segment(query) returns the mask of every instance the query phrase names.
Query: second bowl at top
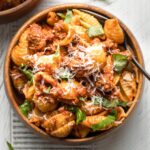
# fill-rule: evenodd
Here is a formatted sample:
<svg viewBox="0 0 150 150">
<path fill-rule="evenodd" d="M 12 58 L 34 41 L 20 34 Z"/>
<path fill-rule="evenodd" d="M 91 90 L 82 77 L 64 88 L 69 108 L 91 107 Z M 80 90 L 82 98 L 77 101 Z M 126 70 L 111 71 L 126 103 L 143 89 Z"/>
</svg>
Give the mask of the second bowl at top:
<svg viewBox="0 0 150 150">
<path fill-rule="evenodd" d="M 40 3 L 41 0 L 25 0 L 24 2 L 20 4 L 15 7 L 10 8 L 2 11 L 0 9 L 0 24 L 5 23 L 6 23 L 16 20 L 20 17 L 27 13 L 36 7 L 37 4 Z M 2 1 L 1 3 L 4 3 L 5 1 L 4 2 Z"/>
</svg>

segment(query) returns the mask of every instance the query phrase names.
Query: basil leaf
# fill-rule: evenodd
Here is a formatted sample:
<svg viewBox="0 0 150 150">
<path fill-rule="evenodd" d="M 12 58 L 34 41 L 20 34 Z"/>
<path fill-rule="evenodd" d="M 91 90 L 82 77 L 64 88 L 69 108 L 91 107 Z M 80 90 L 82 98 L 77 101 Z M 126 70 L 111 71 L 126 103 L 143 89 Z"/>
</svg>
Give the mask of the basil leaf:
<svg viewBox="0 0 150 150">
<path fill-rule="evenodd" d="M 127 61 L 127 56 L 120 54 L 112 54 L 112 55 L 114 62 L 114 70 L 119 73 L 126 67 L 128 60 Z"/>
<path fill-rule="evenodd" d="M 70 23 L 73 16 L 72 11 L 71 10 L 67 10 L 67 11 L 64 22 L 69 23 Z"/>
<path fill-rule="evenodd" d="M 31 70 L 27 68 L 29 67 L 27 65 L 23 65 L 23 63 L 19 68 L 24 75 L 26 76 L 29 81 L 33 82 L 33 74 Z"/>
<path fill-rule="evenodd" d="M 66 109 L 73 112 L 74 113 L 76 113 L 76 110 L 77 108 L 73 106 L 67 106 Z"/>
<path fill-rule="evenodd" d="M 71 111 L 75 114 L 76 118 L 76 123 L 77 125 L 86 119 L 86 114 L 80 109 L 76 107 L 72 106 L 68 106 L 67 109 Z"/>
<path fill-rule="evenodd" d="M 108 108 L 112 108 L 117 107 L 118 103 L 118 100 L 117 99 L 110 101 L 106 99 L 104 99 L 102 105 L 103 107 Z"/>
<path fill-rule="evenodd" d="M 65 19 L 66 16 L 62 13 L 57 13 L 57 15 L 63 19 Z"/>
<path fill-rule="evenodd" d="M 110 115 L 108 116 L 103 120 L 98 123 L 91 126 L 92 130 L 95 131 L 104 129 L 113 123 L 114 123 L 115 119 L 115 116 L 112 116 Z"/>
<path fill-rule="evenodd" d="M 7 145 L 9 149 L 10 150 L 14 150 L 13 146 L 7 141 Z"/>
<path fill-rule="evenodd" d="M 104 31 L 102 25 L 98 25 L 96 26 L 92 26 L 88 29 L 87 33 L 88 31 L 88 36 L 90 37 L 94 37 L 99 36 L 104 34 Z"/>
<path fill-rule="evenodd" d="M 123 101 L 119 101 L 118 104 L 118 106 L 125 107 L 127 107 L 127 102 Z"/>
<path fill-rule="evenodd" d="M 86 114 L 78 108 L 77 107 L 76 114 L 76 122 L 77 126 L 78 124 L 86 119 Z"/>
<path fill-rule="evenodd" d="M 27 118 L 29 113 L 32 109 L 31 103 L 27 100 L 26 99 L 22 105 L 20 105 L 20 109 L 23 114 L 24 114 Z"/>
<path fill-rule="evenodd" d="M 118 106 L 125 107 L 127 106 L 127 103 L 117 99 L 113 99 L 112 101 L 106 100 L 108 99 L 103 99 L 102 106 L 106 108 L 113 108 Z"/>
<path fill-rule="evenodd" d="M 118 114 L 117 110 L 113 109 L 112 109 L 110 113 L 108 114 L 115 117 L 116 119 Z"/>
<path fill-rule="evenodd" d="M 101 105 L 103 101 L 103 98 L 99 96 L 92 96 L 92 98 L 91 98 L 94 105 Z"/>
<path fill-rule="evenodd" d="M 46 93 L 44 94 L 49 94 L 51 89 L 51 86 L 50 86 L 42 92 Z"/>
</svg>

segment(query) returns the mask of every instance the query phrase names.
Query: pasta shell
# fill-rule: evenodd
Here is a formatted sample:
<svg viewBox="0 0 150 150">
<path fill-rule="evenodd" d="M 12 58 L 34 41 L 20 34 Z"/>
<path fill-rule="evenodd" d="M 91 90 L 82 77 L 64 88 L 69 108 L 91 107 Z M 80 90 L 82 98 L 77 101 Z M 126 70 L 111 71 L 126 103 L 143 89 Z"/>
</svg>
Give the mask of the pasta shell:
<svg viewBox="0 0 150 150">
<path fill-rule="evenodd" d="M 28 42 L 27 39 L 29 32 L 29 28 L 27 28 L 22 34 L 19 40 L 19 45 L 21 48 L 25 48 L 25 50 L 28 46 Z"/>
<path fill-rule="evenodd" d="M 74 105 L 78 103 L 79 101 L 78 97 L 86 95 L 86 88 L 79 83 L 79 82 L 73 80 L 69 82 L 64 81 L 59 84 L 59 93 L 61 94 L 58 94 L 59 101 L 61 101 L 65 103 Z"/>
<path fill-rule="evenodd" d="M 18 45 L 17 45 L 12 49 L 11 56 L 12 60 L 16 65 L 20 66 L 22 64 L 28 64 L 28 60 L 29 62 L 28 57 L 29 53 L 28 48 L 27 36 L 29 32 L 28 28 L 25 32 L 24 30 L 24 32 L 20 38 L 19 41 Z"/>
<path fill-rule="evenodd" d="M 118 84 L 121 77 L 121 75 L 117 73 L 114 73 L 114 81 L 113 81 L 115 86 L 116 85 Z"/>
<path fill-rule="evenodd" d="M 121 28 L 117 19 L 109 19 L 105 21 L 104 30 L 105 33 L 107 38 L 108 38 L 119 44 L 123 43 L 124 41 L 124 34 L 122 28 Z"/>
<path fill-rule="evenodd" d="M 43 120 L 42 116 L 44 115 L 35 107 L 32 111 L 33 112 L 29 113 L 28 118 L 30 123 L 32 123 L 39 127 L 41 124 Z"/>
<path fill-rule="evenodd" d="M 135 96 L 136 90 L 136 82 L 134 76 L 134 74 L 130 72 L 126 71 L 124 71 L 122 75 L 122 77 L 120 81 L 121 86 L 123 91 L 127 97 L 129 101 L 132 101 L 134 96 Z"/>
<path fill-rule="evenodd" d="M 13 68 L 10 73 L 11 73 L 11 77 L 13 82 L 14 87 L 21 93 L 23 92 L 23 89 L 25 85 L 27 82 L 27 80 L 25 76 L 21 73 L 17 67 L 13 67 Z"/>
<path fill-rule="evenodd" d="M 75 123 L 75 121 L 70 121 L 69 123 L 63 126 L 56 130 L 51 132 L 51 135 L 55 137 L 61 137 L 59 138 L 67 137 L 70 133 L 73 128 L 73 127 Z"/>
<path fill-rule="evenodd" d="M 31 100 L 32 100 L 33 96 L 35 92 L 35 87 L 33 85 L 27 84 L 26 84 L 23 90 L 23 94 L 24 94 L 26 99 Z"/>
<path fill-rule="evenodd" d="M 76 15 L 77 16 L 73 16 L 71 20 L 71 25 L 75 26 L 74 25 L 80 26 L 81 25 L 80 20 L 80 16 Z"/>
<path fill-rule="evenodd" d="M 73 9 L 74 16 L 75 15 L 81 16 L 80 17 L 81 20 L 80 21 L 82 26 L 86 27 L 84 28 L 89 28 L 91 26 L 95 26 L 100 25 L 99 21 L 94 17 L 89 14 L 76 9 Z"/>
<path fill-rule="evenodd" d="M 62 46 L 63 46 L 67 45 L 72 42 L 74 35 L 75 32 L 73 28 L 69 26 L 68 31 L 66 32 L 68 32 L 66 37 L 64 38 L 66 39 L 64 39 L 58 43 Z"/>
<path fill-rule="evenodd" d="M 102 45 L 98 45 L 97 44 L 93 45 L 90 47 L 88 47 L 86 51 L 87 51 L 87 52 L 95 62 L 97 65 L 97 63 L 102 65 L 103 66 L 105 64 L 106 60 L 106 52 L 103 48 Z"/>
<path fill-rule="evenodd" d="M 87 127 L 91 128 L 92 125 L 96 124 L 105 119 L 106 119 L 106 116 L 100 115 L 95 115 L 91 116 L 87 116 L 86 118 L 81 124 Z"/>
<path fill-rule="evenodd" d="M 22 64 L 28 64 L 27 59 L 26 58 L 28 54 L 28 50 L 20 47 L 18 45 L 14 47 L 11 53 L 11 57 L 13 62 L 17 65 L 20 66 Z"/>
<path fill-rule="evenodd" d="M 48 133 L 53 136 L 56 137 L 65 137 L 69 135 L 72 129 L 75 124 L 74 115 L 70 112 L 65 110 L 61 111 L 57 110 L 59 111 L 55 111 L 50 114 L 44 122 L 42 126 L 47 132 Z"/>
<path fill-rule="evenodd" d="M 58 22 L 59 19 L 58 18 L 57 14 L 54 12 L 49 12 L 48 15 L 47 22 L 48 24 L 53 26 L 56 22 Z"/>
<path fill-rule="evenodd" d="M 90 132 L 90 128 L 86 127 L 82 125 L 78 125 L 74 126 L 74 127 L 72 131 L 73 136 L 77 137 L 78 138 L 82 138 L 86 137 L 89 133 Z"/>
<path fill-rule="evenodd" d="M 36 96 L 36 99 L 34 96 L 34 102 L 36 106 L 40 111 L 44 113 L 52 111 L 56 109 L 58 105 L 58 102 L 51 97 L 49 96 Z"/>
<path fill-rule="evenodd" d="M 98 114 L 103 111 L 103 108 L 102 107 L 98 105 L 94 105 L 93 102 L 89 101 L 85 101 L 87 102 L 83 102 L 80 107 L 82 111 L 83 111 L 87 114 L 85 115 L 90 115 L 90 116 Z"/>
<path fill-rule="evenodd" d="M 123 108 L 122 107 L 118 107 L 116 108 L 117 112 L 117 120 L 120 120 L 126 117 L 126 114 Z"/>
</svg>

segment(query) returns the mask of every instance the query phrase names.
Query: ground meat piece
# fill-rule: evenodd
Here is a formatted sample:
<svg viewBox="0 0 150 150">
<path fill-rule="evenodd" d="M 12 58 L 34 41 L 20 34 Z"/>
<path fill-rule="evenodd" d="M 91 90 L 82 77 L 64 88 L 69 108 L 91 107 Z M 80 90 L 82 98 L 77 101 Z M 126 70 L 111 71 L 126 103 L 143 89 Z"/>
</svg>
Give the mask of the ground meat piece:
<svg viewBox="0 0 150 150">
<path fill-rule="evenodd" d="M 54 34 L 52 28 L 45 24 L 42 26 L 42 31 L 44 35 L 46 40 L 48 41 L 52 41 L 54 38 Z"/>
<path fill-rule="evenodd" d="M 28 41 L 28 46 L 30 50 L 39 51 L 37 50 L 42 50 L 46 45 L 46 38 L 43 32 L 42 31 L 42 27 L 37 24 L 32 24 L 30 27 L 30 31 L 27 39 Z"/>
<path fill-rule="evenodd" d="M 104 91 L 104 92 L 108 92 L 112 90 L 114 87 L 115 86 L 113 80 L 114 82 L 114 77 L 113 73 L 114 75 L 113 68 L 113 63 L 111 57 L 108 57 L 107 59 L 107 63 L 103 70 L 103 71 L 98 80 L 96 83 L 96 87 L 97 85 L 98 87 L 103 89 L 100 89 Z"/>
<path fill-rule="evenodd" d="M 64 24 L 63 20 L 62 20 L 58 21 L 58 22 L 54 24 L 54 31 L 55 29 L 58 33 L 59 32 L 64 30 Z"/>
<path fill-rule="evenodd" d="M 117 43 L 116 43 L 109 39 L 108 39 L 102 43 L 105 45 L 106 49 L 106 50 L 110 50 L 117 49 L 118 46 Z"/>
</svg>

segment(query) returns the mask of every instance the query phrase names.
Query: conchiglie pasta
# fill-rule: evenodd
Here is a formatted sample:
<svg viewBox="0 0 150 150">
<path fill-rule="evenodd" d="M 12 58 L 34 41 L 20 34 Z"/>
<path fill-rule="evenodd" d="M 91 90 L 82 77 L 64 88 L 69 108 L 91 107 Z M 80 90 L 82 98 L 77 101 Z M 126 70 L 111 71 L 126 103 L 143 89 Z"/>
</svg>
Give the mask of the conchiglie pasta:
<svg viewBox="0 0 150 150">
<path fill-rule="evenodd" d="M 81 124 L 87 127 L 91 128 L 93 124 L 94 125 L 97 124 L 103 121 L 108 117 L 104 115 L 100 113 L 101 114 L 91 116 L 87 116 L 86 118 Z M 113 123 L 111 124 L 110 124 L 107 126 L 99 130 L 107 130 L 113 126 L 115 124 Z"/>
<path fill-rule="evenodd" d="M 26 77 L 21 73 L 17 67 L 13 67 L 10 73 L 11 75 L 12 80 L 15 88 L 21 93 L 23 92 L 24 87 L 27 82 Z"/>
<path fill-rule="evenodd" d="M 127 97 L 129 101 L 132 101 L 134 96 L 135 96 L 136 90 L 136 81 L 133 73 L 126 71 L 124 71 L 122 75 L 122 77 L 120 81 L 120 82 L 122 89 Z"/>
<path fill-rule="evenodd" d="M 100 105 L 94 105 L 93 102 L 89 101 L 85 101 L 87 102 L 83 102 L 80 107 L 82 111 L 83 110 L 86 114 L 87 115 L 89 115 L 90 116 L 98 114 L 104 110 Z"/>
<path fill-rule="evenodd" d="M 71 25 L 75 25 L 80 26 L 81 25 L 80 20 L 80 16 L 76 16 L 78 15 L 74 16 L 73 16 L 71 20 Z"/>
<path fill-rule="evenodd" d="M 104 30 L 106 37 L 110 39 L 119 44 L 123 43 L 124 41 L 124 34 L 122 29 L 121 28 L 117 19 L 109 19 L 105 21 Z"/>
<path fill-rule="evenodd" d="M 63 46 L 67 45 L 72 42 L 74 36 L 74 32 L 75 33 L 73 28 L 72 27 L 68 25 L 67 35 L 63 40 L 58 43 L 62 46 Z"/>
<path fill-rule="evenodd" d="M 45 120 L 42 126 L 44 129 L 45 127 L 46 132 L 47 132 L 51 135 L 55 137 L 65 137 L 69 135 L 74 125 L 75 125 L 74 116 L 71 112 L 65 110 L 63 111 L 55 111 L 51 114 L 47 116 L 46 115 L 47 120 Z M 55 121 L 55 122 L 53 121 L 54 119 Z"/>
<path fill-rule="evenodd" d="M 106 58 L 106 52 L 103 48 L 102 45 L 94 45 L 92 46 L 87 48 L 87 52 L 95 62 L 96 63 L 98 63 L 102 65 L 105 64 L 107 56 Z"/>
<path fill-rule="evenodd" d="M 48 24 L 53 26 L 56 22 L 58 22 L 59 19 L 58 18 L 57 14 L 54 12 L 49 12 L 48 15 L 47 22 Z"/>
<path fill-rule="evenodd" d="M 126 117 L 126 114 L 123 108 L 122 107 L 118 107 L 116 108 L 117 114 L 117 120 L 121 120 Z"/>
<path fill-rule="evenodd" d="M 28 28 L 22 35 L 20 38 L 18 45 L 15 46 L 12 50 L 11 54 L 11 58 L 14 63 L 19 66 L 22 64 L 28 64 L 29 59 L 28 61 L 28 59 L 29 53 L 27 40 L 27 36 L 29 32 Z"/>
<path fill-rule="evenodd" d="M 89 14 L 86 13 L 76 9 L 73 9 L 73 11 L 74 15 L 78 15 L 80 17 L 80 21 L 81 25 L 85 27 L 85 28 L 89 28 L 91 26 L 99 26 L 100 24 L 98 20 L 94 17 Z"/>
<path fill-rule="evenodd" d="M 40 111 L 44 113 L 53 111 L 54 110 L 57 108 L 58 104 L 57 100 L 56 100 L 50 96 L 35 96 L 34 98 L 34 102 L 36 106 Z"/>
<path fill-rule="evenodd" d="M 90 128 L 87 127 L 82 125 L 78 125 L 74 126 L 72 133 L 72 135 L 78 138 L 82 138 L 86 137 L 89 133 L 90 132 Z"/>
<path fill-rule="evenodd" d="M 84 45 L 89 45 L 89 43 L 91 40 L 88 35 L 86 31 L 86 30 L 87 29 L 82 26 L 77 25 L 73 25 L 73 29 L 75 30 L 75 33 L 79 35 L 78 38 L 80 38 L 80 43 Z"/>
<path fill-rule="evenodd" d="M 24 94 L 26 99 L 31 100 L 32 100 L 33 96 L 35 92 L 35 88 L 34 85 L 30 85 L 30 83 L 27 83 L 24 88 L 23 91 Z"/>
</svg>

